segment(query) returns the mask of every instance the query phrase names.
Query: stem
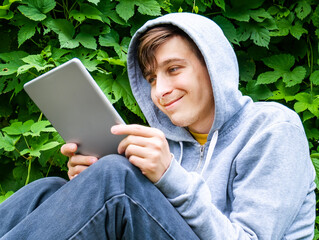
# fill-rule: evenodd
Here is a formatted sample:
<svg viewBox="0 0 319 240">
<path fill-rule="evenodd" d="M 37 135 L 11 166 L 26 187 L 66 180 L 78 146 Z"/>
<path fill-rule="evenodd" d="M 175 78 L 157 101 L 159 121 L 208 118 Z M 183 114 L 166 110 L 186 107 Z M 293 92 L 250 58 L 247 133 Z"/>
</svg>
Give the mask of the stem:
<svg viewBox="0 0 319 240">
<path fill-rule="evenodd" d="M 4 191 L 0 183 L 0 187 L 1 195 L 5 195 L 6 192 Z"/>
<path fill-rule="evenodd" d="M 29 157 L 28 172 L 25 184 L 26 186 L 28 184 L 30 179 L 31 165 L 32 161 L 32 157 Z"/>
<path fill-rule="evenodd" d="M 30 39 L 37 47 L 41 48 L 41 45 L 36 42 L 31 38 Z"/>
<path fill-rule="evenodd" d="M 48 175 L 52 166 L 52 161 L 50 161 L 50 165 L 47 172 L 45 177 L 48 177 Z"/>
<path fill-rule="evenodd" d="M 32 75 L 36 77 L 37 77 L 39 76 L 29 70 L 27 72 Z"/>
<path fill-rule="evenodd" d="M 307 38 L 307 42 L 309 47 L 309 51 L 307 51 L 308 65 L 310 69 L 310 76 L 313 71 L 313 52 L 312 45 L 308 34 Z M 313 84 L 310 80 L 310 85 L 311 97 L 313 94 Z"/>
<path fill-rule="evenodd" d="M 42 111 L 38 119 L 38 121 L 39 123 L 42 119 L 43 115 Z"/>
<path fill-rule="evenodd" d="M 28 149 L 30 149 L 30 147 L 24 135 L 22 135 L 24 139 Z"/>
</svg>

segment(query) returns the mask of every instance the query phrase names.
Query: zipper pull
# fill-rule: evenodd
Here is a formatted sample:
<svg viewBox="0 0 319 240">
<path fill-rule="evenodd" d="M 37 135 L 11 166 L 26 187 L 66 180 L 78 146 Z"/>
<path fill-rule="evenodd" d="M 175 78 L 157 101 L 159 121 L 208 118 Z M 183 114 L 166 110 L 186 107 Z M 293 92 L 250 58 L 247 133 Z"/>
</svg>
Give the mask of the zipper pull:
<svg viewBox="0 0 319 240">
<path fill-rule="evenodd" d="M 202 164 L 204 153 L 205 147 L 206 146 L 202 145 L 200 147 L 200 158 L 198 164 L 196 168 L 196 170 L 197 172 L 200 168 Z"/>
</svg>

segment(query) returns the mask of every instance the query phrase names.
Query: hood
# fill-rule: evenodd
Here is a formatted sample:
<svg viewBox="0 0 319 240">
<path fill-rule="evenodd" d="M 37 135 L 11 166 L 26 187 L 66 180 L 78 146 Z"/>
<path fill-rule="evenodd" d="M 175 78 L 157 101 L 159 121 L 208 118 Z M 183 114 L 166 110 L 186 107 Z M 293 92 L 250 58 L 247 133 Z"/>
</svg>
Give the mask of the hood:
<svg viewBox="0 0 319 240">
<path fill-rule="evenodd" d="M 151 99 L 151 91 L 149 83 L 145 80 L 140 69 L 137 58 L 137 49 L 139 42 L 139 37 L 148 29 L 157 25 L 167 24 L 171 24 L 176 26 L 185 32 L 194 42 L 197 45 L 203 56 L 210 76 L 215 102 L 215 119 L 209 135 L 218 130 L 244 105 L 247 99 L 243 97 L 238 88 L 239 82 L 239 75 L 237 59 L 232 47 L 226 38 L 218 25 L 211 20 L 200 15 L 189 13 L 171 13 L 147 22 L 136 32 L 132 38 L 129 48 L 127 65 L 129 78 L 133 94 L 136 100 L 150 125 L 163 131 L 167 138 L 174 141 L 194 141 L 194 139 L 185 128 L 175 126 L 166 115 L 159 110 L 153 103 Z"/>
</svg>

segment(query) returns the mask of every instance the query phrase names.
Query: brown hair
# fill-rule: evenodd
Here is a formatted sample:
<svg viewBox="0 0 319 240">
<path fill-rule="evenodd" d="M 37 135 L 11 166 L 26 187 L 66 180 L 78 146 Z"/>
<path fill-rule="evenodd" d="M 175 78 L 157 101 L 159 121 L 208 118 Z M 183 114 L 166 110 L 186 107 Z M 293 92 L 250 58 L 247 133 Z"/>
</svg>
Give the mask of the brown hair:
<svg viewBox="0 0 319 240">
<path fill-rule="evenodd" d="M 144 77 L 155 72 L 157 65 L 155 55 L 155 51 L 164 43 L 171 38 L 175 36 L 180 36 L 186 39 L 189 43 L 191 47 L 194 51 L 199 60 L 204 61 L 203 57 L 201 53 L 196 45 L 190 37 L 183 31 L 177 27 L 170 25 L 162 25 L 149 29 L 145 34 L 141 36 L 139 40 L 140 42 L 138 48 L 138 62 L 141 69 Z"/>
</svg>

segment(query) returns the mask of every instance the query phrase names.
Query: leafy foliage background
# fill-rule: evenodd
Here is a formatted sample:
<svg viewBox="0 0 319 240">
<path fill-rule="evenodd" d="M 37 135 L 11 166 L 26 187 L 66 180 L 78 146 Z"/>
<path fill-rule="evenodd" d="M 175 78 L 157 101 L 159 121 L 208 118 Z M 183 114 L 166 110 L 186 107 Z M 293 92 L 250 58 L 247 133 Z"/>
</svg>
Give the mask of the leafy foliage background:
<svg viewBox="0 0 319 240">
<path fill-rule="evenodd" d="M 249 95 L 256 101 L 277 101 L 296 111 L 302 120 L 308 137 L 312 160 L 317 172 L 319 172 L 319 120 L 319 61 L 318 57 L 319 23 L 319 0 L 152 0 L 5 0 L 0 2 L 0 202 L 29 182 L 45 176 L 56 175 L 66 177 L 66 158 L 60 154 L 59 150 L 63 142 L 61 138 L 29 98 L 23 90 L 23 84 L 70 59 L 76 57 L 82 61 L 101 88 L 127 122 L 147 124 L 132 95 L 126 73 L 126 63 L 127 49 L 132 35 L 145 21 L 166 13 L 182 11 L 193 12 L 206 16 L 219 24 L 236 51 L 240 67 L 240 88 L 243 93 Z M 318 230 L 319 218 L 317 222 L 315 239 L 319 238 Z"/>
</svg>

